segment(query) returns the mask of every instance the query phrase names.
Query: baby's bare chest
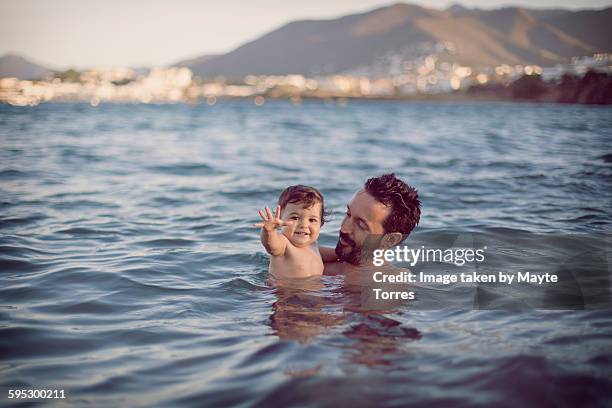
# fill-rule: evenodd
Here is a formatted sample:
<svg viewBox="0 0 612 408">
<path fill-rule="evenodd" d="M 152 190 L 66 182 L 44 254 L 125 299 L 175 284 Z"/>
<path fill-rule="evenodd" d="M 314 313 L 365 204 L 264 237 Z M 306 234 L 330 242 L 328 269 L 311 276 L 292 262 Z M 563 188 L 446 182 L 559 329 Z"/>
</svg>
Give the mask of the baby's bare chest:
<svg viewBox="0 0 612 408">
<path fill-rule="evenodd" d="M 294 248 L 293 250 L 287 253 L 284 257 L 277 259 L 271 261 L 271 266 L 274 270 L 295 276 L 296 277 L 302 277 L 322 274 L 324 266 L 320 255 L 310 248 Z"/>
</svg>

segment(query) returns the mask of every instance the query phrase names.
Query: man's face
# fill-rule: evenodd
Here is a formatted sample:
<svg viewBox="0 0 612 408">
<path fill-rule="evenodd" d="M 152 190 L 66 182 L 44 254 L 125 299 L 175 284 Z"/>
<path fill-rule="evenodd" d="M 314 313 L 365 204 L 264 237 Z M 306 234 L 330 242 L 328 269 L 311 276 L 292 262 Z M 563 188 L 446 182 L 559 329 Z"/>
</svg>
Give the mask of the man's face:
<svg viewBox="0 0 612 408">
<path fill-rule="evenodd" d="M 347 206 L 347 211 L 340 228 L 339 240 L 335 249 L 336 254 L 340 260 L 356 265 L 360 265 L 362 261 L 371 257 L 371 254 L 363 252 L 365 243 L 368 236 L 372 237 L 384 235 L 383 223 L 391 211 L 391 209 L 378 201 L 364 190 L 357 191 Z"/>
</svg>

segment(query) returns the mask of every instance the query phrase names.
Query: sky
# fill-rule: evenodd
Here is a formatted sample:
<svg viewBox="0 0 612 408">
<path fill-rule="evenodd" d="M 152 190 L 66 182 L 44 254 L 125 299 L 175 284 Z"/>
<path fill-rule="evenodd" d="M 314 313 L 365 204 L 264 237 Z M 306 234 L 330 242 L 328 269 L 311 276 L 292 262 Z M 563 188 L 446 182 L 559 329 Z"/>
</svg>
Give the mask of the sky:
<svg viewBox="0 0 612 408">
<path fill-rule="evenodd" d="M 136 67 L 169 65 L 178 61 L 207 54 L 225 53 L 291 21 L 305 19 L 327 19 L 365 11 L 400 2 L 385 0 L 173 0 L 0 0 L 0 56 L 12 51 L 52 69 L 122 66 Z M 565 8 L 572 9 L 612 7 L 612 0 L 411 0 L 406 2 L 415 3 L 426 7 L 443 9 L 455 2 L 466 7 L 493 8 L 510 5 L 518 5 L 536 8 Z"/>
</svg>

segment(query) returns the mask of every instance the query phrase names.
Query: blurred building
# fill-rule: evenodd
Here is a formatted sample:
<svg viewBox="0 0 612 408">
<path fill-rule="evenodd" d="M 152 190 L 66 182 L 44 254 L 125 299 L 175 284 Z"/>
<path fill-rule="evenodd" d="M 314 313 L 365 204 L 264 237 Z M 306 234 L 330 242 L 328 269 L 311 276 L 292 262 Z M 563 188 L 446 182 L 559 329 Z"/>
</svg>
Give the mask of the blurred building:
<svg viewBox="0 0 612 408">
<path fill-rule="evenodd" d="M 357 68 L 343 74 L 307 78 L 302 75 L 248 75 L 240 80 L 231 82 L 222 76 L 206 81 L 194 77 L 192 71 L 185 67 L 156 68 L 139 75 L 129 68 L 96 68 L 79 73 L 75 71 L 48 80 L 36 81 L 26 81 L 15 78 L 0 78 L 0 102 L 21 106 L 34 105 L 49 101 L 83 101 L 95 106 L 104 102 L 167 103 L 207 101 L 211 105 L 219 98 L 255 98 L 259 97 L 286 98 L 296 101 L 302 98 L 399 98 L 417 95 L 442 94 L 465 90 L 473 85 L 496 84 L 507 84 L 525 75 L 540 75 L 545 80 L 559 79 L 565 74 L 582 75 L 590 69 L 608 73 L 612 72 L 612 54 L 598 54 L 588 57 L 575 57 L 567 64 L 544 68 L 536 65 L 511 65 L 503 64 L 495 67 L 475 68 L 450 62 L 446 58 L 454 52 L 454 45 L 448 41 L 407 49 L 402 52 L 383 56 L 368 67 Z"/>
</svg>

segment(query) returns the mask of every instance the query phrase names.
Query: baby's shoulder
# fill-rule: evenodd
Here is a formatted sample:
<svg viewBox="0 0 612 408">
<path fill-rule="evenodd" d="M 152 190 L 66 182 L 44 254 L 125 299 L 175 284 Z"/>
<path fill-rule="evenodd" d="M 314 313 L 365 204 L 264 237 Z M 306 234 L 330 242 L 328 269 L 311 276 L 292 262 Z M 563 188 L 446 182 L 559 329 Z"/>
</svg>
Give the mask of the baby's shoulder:
<svg viewBox="0 0 612 408">
<path fill-rule="evenodd" d="M 321 256 L 320 253 L 319 246 L 318 242 L 314 242 L 314 243 L 310 245 L 310 249 L 316 254 L 319 256 Z"/>
</svg>

